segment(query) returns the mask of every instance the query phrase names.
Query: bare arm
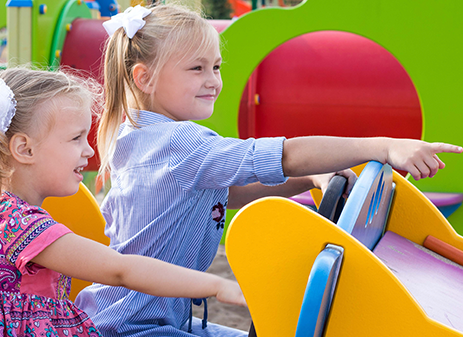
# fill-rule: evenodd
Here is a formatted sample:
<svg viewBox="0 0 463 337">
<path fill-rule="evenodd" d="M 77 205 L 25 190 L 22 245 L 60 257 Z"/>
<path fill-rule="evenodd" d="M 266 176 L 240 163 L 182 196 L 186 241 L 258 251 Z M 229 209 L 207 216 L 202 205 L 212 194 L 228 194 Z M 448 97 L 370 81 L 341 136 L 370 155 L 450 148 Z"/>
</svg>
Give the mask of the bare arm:
<svg viewBox="0 0 463 337">
<path fill-rule="evenodd" d="M 250 202 L 266 196 L 275 196 L 290 197 L 304 192 L 314 188 L 322 189 L 323 193 L 326 189 L 331 178 L 336 174 L 342 175 L 348 178 L 348 185 L 344 197 L 347 197 L 353 186 L 357 178 L 354 172 L 350 170 L 344 170 L 325 174 L 289 178 L 286 183 L 274 186 L 267 186 L 260 183 L 255 183 L 244 186 L 234 186 L 230 187 L 229 192 L 228 204 L 227 208 L 232 209 L 238 209 Z"/>
<path fill-rule="evenodd" d="M 70 233 L 63 236 L 46 248 L 31 261 L 68 276 L 114 286 L 122 286 L 137 291 L 156 296 L 169 297 L 201 298 L 205 297 L 216 296 L 219 301 L 232 304 L 245 305 L 245 300 L 237 283 L 214 275 L 185 268 L 171 264 L 152 258 L 135 255 L 123 255 L 97 242 Z"/>
<path fill-rule="evenodd" d="M 260 183 L 259 182 L 250 184 L 245 186 L 231 186 L 229 189 L 228 203 L 227 208 L 232 209 L 238 209 L 255 200 L 267 196 L 275 196 L 290 197 L 299 194 L 315 187 L 312 177 L 308 176 L 301 177 L 289 178 L 287 182 L 284 184 L 273 186 L 267 186 Z"/>
<path fill-rule="evenodd" d="M 289 139 L 284 141 L 282 163 L 285 176 L 301 176 L 341 170 L 350 167 L 372 160 L 390 164 L 394 169 L 409 171 L 415 180 L 434 176 L 438 171 L 446 165 L 437 157 L 437 153 L 447 152 L 452 153 L 461 153 L 463 149 L 459 146 L 442 143 L 429 143 L 422 141 L 406 139 L 399 139 L 379 137 L 375 138 L 343 138 L 318 136 L 316 137 L 301 137 Z"/>
</svg>

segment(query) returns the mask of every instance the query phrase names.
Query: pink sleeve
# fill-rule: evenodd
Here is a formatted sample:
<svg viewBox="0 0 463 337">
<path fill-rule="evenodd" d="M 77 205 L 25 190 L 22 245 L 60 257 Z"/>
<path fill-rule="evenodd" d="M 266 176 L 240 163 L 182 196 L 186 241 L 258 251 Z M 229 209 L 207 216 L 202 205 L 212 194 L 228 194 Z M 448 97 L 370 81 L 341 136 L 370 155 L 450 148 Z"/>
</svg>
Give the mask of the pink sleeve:
<svg viewBox="0 0 463 337">
<path fill-rule="evenodd" d="M 55 223 L 44 231 L 37 237 L 20 253 L 18 258 L 16 262 L 16 266 L 22 274 L 35 274 L 38 270 L 44 268 L 36 264 L 30 263 L 29 262 L 40 253 L 47 247 L 55 241 L 66 234 L 73 232 L 61 223 Z"/>
<path fill-rule="evenodd" d="M 59 238 L 66 234 L 72 232 L 68 228 L 61 224 L 56 222 L 46 211 L 38 207 L 26 205 L 21 205 L 17 209 L 14 204 L 10 209 L 8 213 L 5 213 L 4 218 L 7 219 L 3 228 L 2 246 L 6 259 L 12 264 L 16 266 L 22 274 L 33 274 L 44 267 L 35 264 L 29 262 L 51 244 Z"/>
</svg>

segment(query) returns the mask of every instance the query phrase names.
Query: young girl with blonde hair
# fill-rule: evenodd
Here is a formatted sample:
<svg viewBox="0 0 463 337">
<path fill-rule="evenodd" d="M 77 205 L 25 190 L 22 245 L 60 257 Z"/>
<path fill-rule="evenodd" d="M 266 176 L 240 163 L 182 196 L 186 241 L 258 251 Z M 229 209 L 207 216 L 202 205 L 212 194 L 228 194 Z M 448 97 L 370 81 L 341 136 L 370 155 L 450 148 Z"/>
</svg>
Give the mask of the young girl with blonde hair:
<svg viewBox="0 0 463 337">
<path fill-rule="evenodd" d="M 67 196 L 76 193 L 83 178 L 80 172 L 94 153 L 87 140 L 92 120 L 91 108 L 94 97 L 90 88 L 76 78 L 60 72 L 46 72 L 18 68 L 0 71 L 0 184 L 2 191 L 0 198 L 0 329 L 2 336 L 101 336 L 90 318 L 68 299 L 70 288 L 70 277 L 121 287 L 125 286 L 154 296 L 197 297 L 214 296 L 227 303 L 245 305 L 241 291 L 236 283 L 210 274 L 202 273 L 138 255 L 123 255 L 103 245 L 74 234 L 63 224 L 57 223 L 41 206 L 44 199 L 50 196 Z"/>
<path fill-rule="evenodd" d="M 120 252 L 149 256 L 203 272 L 209 267 L 216 253 L 223 231 L 226 208 L 238 208 L 255 199 L 268 195 L 291 196 L 315 187 L 324 189 L 334 172 L 371 160 L 376 160 L 410 172 L 416 179 L 432 176 L 444 165 L 435 154 L 441 152 L 461 152 L 462 148 L 451 145 L 399 139 L 371 138 L 303 137 L 288 139 L 282 137 L 244 140 L 222 137 L 210 130 L 190 121 L 208 118 L 213 113 L 214 103 L 222 89 L 220 41 L 218 33 L 207 21 L 195 13 L 174 5 L 158 5 L 149 9 L 138 6 L 116 16 L 104 24 L 110 36 L 107 43 L 105 61 L 106 104 L 99 127 L 98 138 L 102 172 L 111 171 L 111 188 L 102 205 L 102 212 L 107 222 L 106 233 L 111 238 L 111 247 Z M 125 289 L 95 284 L 83 290 L 77 298 L 77 304 L 88 312 L 106 337 L 127 336 L 191 336 L 188 332 L 200 336 L 243 336 L 247 333 L 211 324 L 202 324 L 196 319 L 192 319 L 192 326 L 189 330 L 190 300 L 149 296 Z M 355 177 L 350 170 L 340 172 L 353 184 Z"/>
</svg>

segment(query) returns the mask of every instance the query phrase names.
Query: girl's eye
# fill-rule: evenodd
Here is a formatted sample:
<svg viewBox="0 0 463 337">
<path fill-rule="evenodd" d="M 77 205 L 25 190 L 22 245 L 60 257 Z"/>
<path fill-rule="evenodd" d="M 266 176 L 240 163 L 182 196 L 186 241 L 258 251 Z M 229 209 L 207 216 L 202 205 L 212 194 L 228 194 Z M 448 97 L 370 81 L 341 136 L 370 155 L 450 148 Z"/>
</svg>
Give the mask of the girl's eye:
<svg viewBox="0 0 463 337">
<path fill-rule="evenodd" d="M 221 66 L 222 65 L 215 65 L 214 68 L 214 70 L 220 70 Z"/>
<path fill-rule="evenodd" d="M 71 140 L 75 141 L 80 139 L 81 137 L 81 135 L 79 135 L 75 137 Z"/>
<path fill-rule="evenodd" d="M 194 70 L 198 71 L 202 70 L 202 67 L 200 66 L 195 66 L 197 67 L 193 67 L 192 70 Z"/>
</svg>

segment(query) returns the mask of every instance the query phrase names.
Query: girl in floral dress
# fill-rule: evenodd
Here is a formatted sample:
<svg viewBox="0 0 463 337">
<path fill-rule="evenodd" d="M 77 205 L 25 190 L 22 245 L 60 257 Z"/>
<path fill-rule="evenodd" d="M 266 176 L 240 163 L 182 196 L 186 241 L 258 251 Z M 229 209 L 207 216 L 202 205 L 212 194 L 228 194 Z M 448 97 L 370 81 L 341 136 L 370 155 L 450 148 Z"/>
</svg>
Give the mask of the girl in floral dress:
<svg viewBox="0 0 463 337">
<path fill-rule="evenodd" d="M 44 199 L 49 196 L 67 196 L 76 193 L 83 178 L 80 172 L 94 153 L 87 140 L 92 120 L 91 109 L 95 96 L 89 84 L 61 72 L 46 72 L 17 68 L 0 72 L 0 182 L 2 190 L 0 202 L 0 332 L 5 336 L 101 336 L 88 315 L 79 309 L 68 299 L 71 277 L 118 286 L 123 286 L 152 295 L 197 298 L 216 296 L 222 302 L 245 305 L 243 296 L 237 284 L 211 274 L 207 274 L 172 265 L 155 259 L 133 255 L 122 255 L 105 246 L 74 234 L 64 225 L 56 222 L 41 206 Z"/>
</svg>

